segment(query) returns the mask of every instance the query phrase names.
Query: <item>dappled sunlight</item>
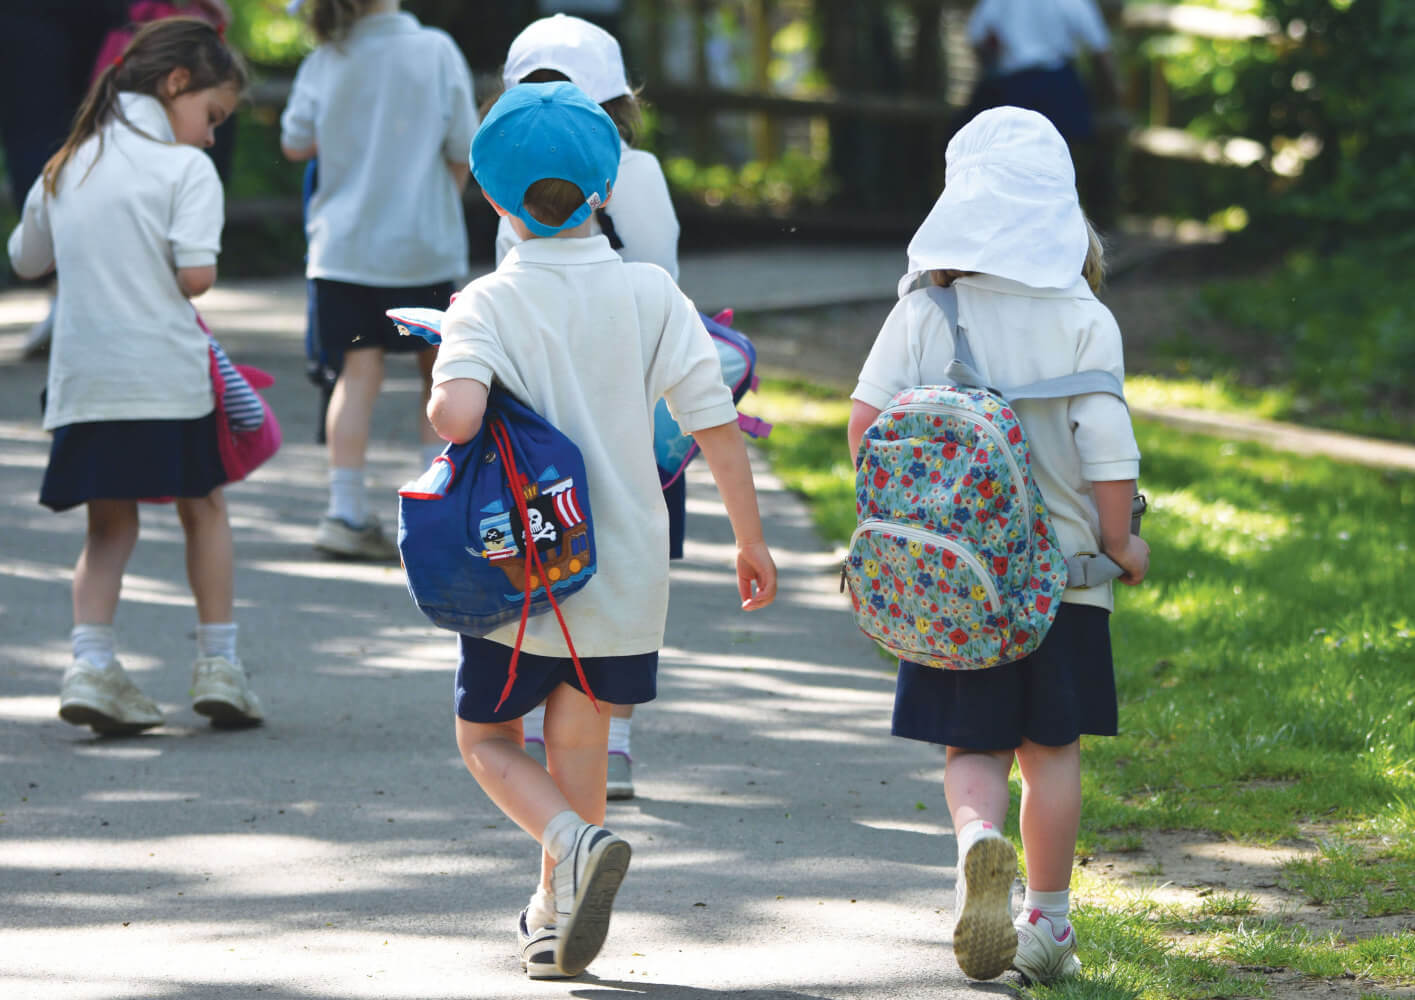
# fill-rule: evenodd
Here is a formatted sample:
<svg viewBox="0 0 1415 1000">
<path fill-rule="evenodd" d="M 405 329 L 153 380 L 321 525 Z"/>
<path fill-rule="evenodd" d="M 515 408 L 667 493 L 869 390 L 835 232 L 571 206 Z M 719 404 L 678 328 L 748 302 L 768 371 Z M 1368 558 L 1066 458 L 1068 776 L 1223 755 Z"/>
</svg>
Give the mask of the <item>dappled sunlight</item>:
<svg viewBox="0 0 1415 1000">
<path fill-rule="evenodd" d="M 321 580 L 333 580 L 365 584 L 390 585 L 406 590 L 406 578 L 400 567 L 388 565 L 375 565 L 345 561 L 340 562 L 330 561 L 326 562 L 314 561 L 308 556 L 299 560 L 251 560 L 242 562 L 243 567 L 260 572 L 278 575 Z"/>
<path fill-rule="evenodd" d="M 1239 508 L 1224 501 L 1203 501 L 1187 490 L 1160 494 L 1151 498 L 1151 502 L 1165 511 L 1167 532 L 1173 544 L 1220 554 L 1236 562 L 1253 562 L 1261 554 L 1272 550 L 1274 544 L 1287 538 L 1293 527 L 1291 517 L 1280 514 Z"/>
</svg>

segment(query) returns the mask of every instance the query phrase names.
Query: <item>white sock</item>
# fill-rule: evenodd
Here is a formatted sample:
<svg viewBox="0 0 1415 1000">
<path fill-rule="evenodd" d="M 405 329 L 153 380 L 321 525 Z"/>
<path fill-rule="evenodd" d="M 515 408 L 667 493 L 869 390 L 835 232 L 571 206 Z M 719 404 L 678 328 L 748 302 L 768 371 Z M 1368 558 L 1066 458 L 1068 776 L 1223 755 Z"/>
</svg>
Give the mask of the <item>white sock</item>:
<svg viewBox="0 0 1415 1000">
<path fill-rule="evenodd" d="M 542 835 L 541 845 L 557 862 L 567 854 L 573 847 L 577 833 L 582 826 L 586 825 L 584 820 L 572 810 L 566 810 L 559 813 L 548 822 Z"/>
<path fill-rule="evenodd" d="M 527 909 L 527 927 L 532 931 L 542 927 L 554 926 L 556 921 L 556 913 L 553 895 L 542 885 L 530 899 Z"/>
<path fill-rule="evenodd" d="M 236 647 L 238 626 L 232 623 L 204 624 L 200 623 L 196 626 L 196 637 L 200 657 L 221 657 L 232 663 L 237 663 Z"/>
<path fill-rule="evenodd" d="M 364 476 L 364 467 L 331 467 L 329 477 L 330 493 L 327 513 L 329 517 L 341 519 L 355 527 L 361 527 L 367 520 L 367 497 Z"/>
<path fill-rule="evenodd" d="M 75 625 L 71 632 L 71 638 L 74 658 L 84 660 L 99 669 L 106 669 L 115 659 L 115 634 L 113 625 Z"/>
<path fill-rule="evenodd" d="M 422 462 L 425 469 L 431 466 L 434 461 L 443 453 L 446 444 L 422 444 Z"/>
<path fill-rule="evenodd" d="M 613 753 L 620 753 L 626 756 L 631 756 L 630 751 L 631 728 L 632 718 L 611 717 L 608 741 L 608 752 Z"/>
<path fill-rule="evenodd" d="M 524 741 L 535 741 L 544 742 L 544 717 L 545 709 L 542 703 L 522 717 Z"/>
<path fill-rule="evenodd" d="M 1069 907 L 1069 890 L 1042 892 L 1027 888 L 1025 892 L 1023 904 L 1024 912 L 1029 914 L 1034 910 L 1040 910 L 1043 916 L 1049 920 L 1053 937 L 1059 941 L 1064 940 L 1070 924 L 1068 919 Z"/>
</svg>

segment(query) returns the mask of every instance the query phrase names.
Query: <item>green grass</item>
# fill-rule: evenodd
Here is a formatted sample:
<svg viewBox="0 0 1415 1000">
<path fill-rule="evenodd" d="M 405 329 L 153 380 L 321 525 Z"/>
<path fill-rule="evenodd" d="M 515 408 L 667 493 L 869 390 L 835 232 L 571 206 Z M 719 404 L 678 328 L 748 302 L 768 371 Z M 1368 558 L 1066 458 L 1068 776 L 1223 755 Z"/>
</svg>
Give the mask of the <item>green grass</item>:
<svg viewBox="0 0 1415 1000">
<path fill-rule="evenodd" d="M 1112 629 L 1123 733 L 1114 739 L 1088 739 L 1083 757 L 1084 810 L 1079 851 L 1137 849 L 1146 830 L 1189 829 L 1260 844 L 1298 838 L 1315 823 L 1331 836 L 1314 858 L 1287 865 L 1282 885 L 1338 915 L 1374 916 L 1415 910 L 1415 563 L 1415 476 L 1356 467 L 1141 424 L 1136 425 L 1143 458 L 1141 487 L 1152 503 L 1144 529 L 1153 551 L 1151 575 L 1140 588 L 1119 588 Z M 1415 938 L 1408 934 L 1351 940 L 1313 937 L 1294 925 L 1256 918 L 1254 898 L 1233 893 L 1210 896 L 1191 914 L 1121 899 L 1080 909 L 1077 920 L 1088 970 L 1084 983 L 1032 993 L 1038 997 L 1231 997 L 1263 995 L 1263 985 L 1238 967 L 1290 968 L 1315 977 L 1351 971 L 1384 984 L 1415 981 Z M 844 544 L 855 524 L 853 478 L 844 437 L 850 403 L 836 390 L 780 381 L 765 383 L 760 409 L 777 427 L 763 446 L 778 476 L 808 499 L 815 522 L 830 543 Z"/>
</svg>

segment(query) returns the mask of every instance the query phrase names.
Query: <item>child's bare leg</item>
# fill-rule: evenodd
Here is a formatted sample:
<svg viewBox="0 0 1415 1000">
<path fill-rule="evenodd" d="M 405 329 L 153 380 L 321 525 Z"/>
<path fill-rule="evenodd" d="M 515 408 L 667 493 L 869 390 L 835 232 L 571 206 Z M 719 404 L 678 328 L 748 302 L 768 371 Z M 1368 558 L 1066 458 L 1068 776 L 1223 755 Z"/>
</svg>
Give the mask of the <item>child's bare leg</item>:
<svg viewBox="0 0 1415 1000">
<path fill-rule="evenodd" d="M 583 693 L 567 684 L 560 684 L 546 700 L 544 734 L 548 770 L 569 805 L 584 821 L 602 826 L 605 819 L 608 733 L 611 715 L 602 705 L 598 710 Z M 542 851 L 542 886 L 549 889 L 554 860 L 548 852 Z"/>
<path fill-rule="evenodd" d="M 138 537 L 139 521 L 137 502 L 130 500 L 92 500 L 87 503 L 88 528 L 84 547 L 76 563 L 72 592 L 74 623 L 78 625 L 111 625 L 114 621 L 125 566 L 133 551 Z"/>
<path fill-rule="evenodd" d="M 188 578 L 196 603 L 198 621 L 203 624 L 219 624 L 232 622 L 234 581 L 232 533 L 223 492 L 219 487 L 203 498 L 178 498 L 176 505 L 186 540 L 186 566 Z"/>
<path fill-rule="evenodd" d="M 383 350 L 375 348 L 346 350 L 343 367 L 333 389 L 326 418 L 326 433 L 331 468 L 360 468 L 365 465 L 372 411 L 383 382 L 385 368 Z"/>
<path fill-rule="evenodd" d="M 1044 892 L 1067 890 L 1070 884 L 1081 806 L 1080 758 L 1079 741 L 1060 747 L 1051 747 L 1025 741 L 1016 752 L 1023 783 L 1021 806 L 1021 833 L 1027 865 L 1028 889 Z"/>
<path fill-rule="evenodd" d="M 955 831 L 961 831 L 970 822 L 982 820 L 1001 830 L 1004 826 L 1009 805 L 1008 779 L 1014 751 L 976 751 L 948 746 L 944 779 L 945 793 Z"/>
</svg>

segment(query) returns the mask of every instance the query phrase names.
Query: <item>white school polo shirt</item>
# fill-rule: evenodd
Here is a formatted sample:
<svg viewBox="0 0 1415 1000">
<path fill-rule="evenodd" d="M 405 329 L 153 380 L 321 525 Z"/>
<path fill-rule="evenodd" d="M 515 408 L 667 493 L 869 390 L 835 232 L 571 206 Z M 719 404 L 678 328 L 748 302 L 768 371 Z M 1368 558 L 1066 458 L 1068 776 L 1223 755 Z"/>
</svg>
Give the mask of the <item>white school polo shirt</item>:
<svg viewBox="0 0 1415 1000">
<path fill-rule="evenodd" d="M 634 149 L 621 142 L 621 162 L 610 200 L 605 209 L 623 246 L 618 252 L 625 261 L 653 263 L 663 268 L 677 282 L 679 274 L 677 250 L 680 230 L 664 174 L 657 158 L 649 152 Z M 506 216 L 499 220 L 495 248 L 495 258 L 498 266 L 509 250 L 521 241 Z M 601 230 L 597 212 L 591 216 L 591 231 L 598 234 Z"/>
<path fill-rule="evenodd" d="M 194 308 L 177 286 L 175 268 L 215 265 L 224 218 L 222 185 L 208 155 L 194 147 L 176 143 L 164 108 L 156 98 L 133 93 L 119 94 L 120 109 L 132 127 L 112 117 L 97 134 L 80 146 L 60 176 L 56 195 L 46 196 L 41 176 L 27 194 L 20 223 L 7 244 L 13 267 L 23 277 L 38 277 L 57 265 L 58 287 L 43 426 L 45 430 L 93 420 L 198 419 L 213 410 L 207 337 L 197 324 Z"/>
<path fill-rule="evenodd" d="M 966 31 L 970 43 L 977 47 L 991 34 L 999 41 L 999 73 L 1008 74 L 1030 69 L 1056 69 L 1070 61 L 1081 46 L 1092 52 L 1106 51 L 1110 46 L 1109 30 L 1093 0 L 981 0 L 970 15 Z"/>
<path fill-rule="evenodd" d="M 318 187 L 308 206 L 306 229 L 308 245 L 307 276 L 378 287 L 409 287 L 460 279 L 468 273 L 466 225 L 460 196 L 447 163 L 465 163 L 477 122 L 469 69 L 455 42 L 441 30 L 423 27 L 411 14 L 401 12 L 363 16 L 343 42 L 322 44 L 300 64 L 281 122 L 283 145 L 298 150 L 318 147 Z"/>
<path fill-rule="evenodd" d="M 1088 369 L 1106 370 L 1124 381 L 1123 355 L 1120 331 L 1110 311 L 1096 299 L 1083 278 L 1069 289 L 1038 289 L 993 276 L 975 275 L 956 279 L 959 316 L 979 371 L 989 384 L 1002 389 Z M 1055 400 L 1021 400 L 1013 405 L 1031 444 L 1031 470 L 1050 511 L 1060 547 L 1068 555 L 1099 551 L 1099 518 L 1089 484 L 1138 478 L 1140 456 L 1125 403 L 1105 393 Z M 882 410 L 896 393 L 915 385 L 946 383 L 945 371 L 956 355 L 953 332 L 943 311 L 922 289 L 902 297 L 888 316 L 861 371 L 852 398 Z M 1063 601 L 1113 608 L 1111 585 L 1065 591 Z"/>
<path fill-rule="evenodd" d="M 723 379 L 718 356 L 694 306 L 660 267 L 621 261 L 604 237 L 531 239 L 514 248 L 495 271 L 471 283 L 449 308 L 442 325 L 443 340 L 433 372 L 434 384 L 462 378 L 499 383 L 565 433 L 581 450 L 587 470 L 598 563 L 596 576 L 563 606 L 576 651 L 583 656 L 631 655 L 656 651 L 662 646 L 668 599 L 668 517 L 652 451 L 652 412 L 659 397 L 666 397 L 672 414 L 687 432 L 736 422 L 736 409 Z M 537 655 L 568 656 L 555 615 L 531 618 L 522 648 Z M 492 641 L 513 646 L 518 623 L 514 622 L 488 635 Z M 723 594 L 724 609 L 734 602 L 734 593 Z"/>
</svg>

